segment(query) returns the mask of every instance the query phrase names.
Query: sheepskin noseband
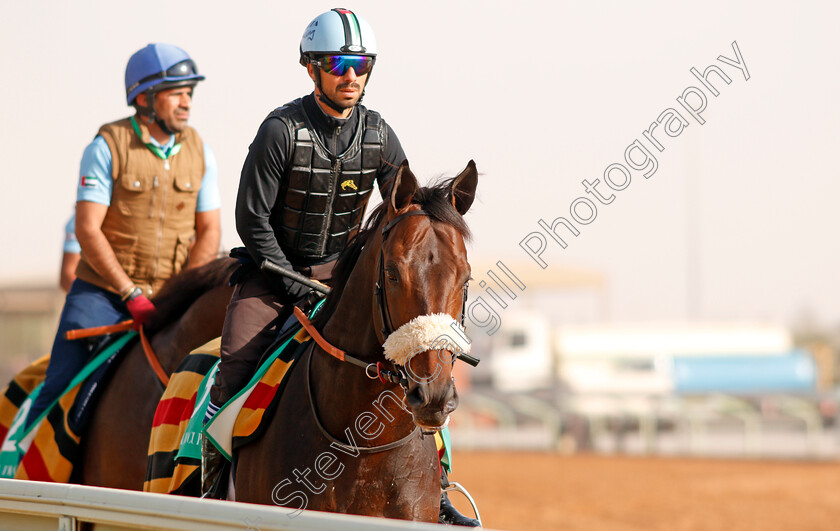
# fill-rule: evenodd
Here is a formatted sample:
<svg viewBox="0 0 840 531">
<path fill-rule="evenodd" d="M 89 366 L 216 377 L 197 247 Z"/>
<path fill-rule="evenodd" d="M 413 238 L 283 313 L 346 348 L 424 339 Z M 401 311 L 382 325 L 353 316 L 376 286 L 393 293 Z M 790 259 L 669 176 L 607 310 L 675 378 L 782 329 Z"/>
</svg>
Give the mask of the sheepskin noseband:
<svg viewBox="0 0 840 531">
<path fill-rule="evenodd" d="M 418 316 L 400 327 L 388 337 L 383 346 L 386 359 L 403 366 L 407 363 L 414 354 L 430 350 L 447 350 L 453 353 L 457 352 L 470 353 L 470 344 L 466 339 L 458 322 L 449 315 L 442 313 Z"/>
</svg>

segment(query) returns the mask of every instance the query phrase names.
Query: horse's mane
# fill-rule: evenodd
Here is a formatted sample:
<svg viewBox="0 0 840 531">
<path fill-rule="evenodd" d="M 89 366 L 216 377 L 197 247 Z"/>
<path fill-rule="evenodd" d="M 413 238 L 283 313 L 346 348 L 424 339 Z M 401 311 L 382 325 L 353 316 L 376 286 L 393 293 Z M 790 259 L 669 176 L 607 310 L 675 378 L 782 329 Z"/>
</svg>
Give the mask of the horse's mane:
<svg viewBox="0 0 840 531">
<path fill-rule="evenodd" d="M 333 312 L 341 297 L 347 281 L 357 262 L 362 250 L 374 232 L 379 226 L 387 211 L 387 198 L 372 210 L 371 214 L 364 226 L 341 253 L 332 272 L 332 291 L 327 297 L 322 307 L 313 319 L 313 324 L 317 329 L 321 329 Z M 452 204 L 451 191 L 454 178 L 440 180 L 429 187 L 420 187 L 414 195 L 411 203 L 418 204 L 433 220 L 445 223 L 453 227 L 468 241 L 471 237 L 471 233 L 461 214 L 457 212 Z"/>
<path fill-rule="evenodd" d="M 150 336 L 179 319 L 196 300 L 202 295 L 213 288 L 226 284 L 237 263 L 235 259 L 225 257 L 217 259 L 200 267 L 183 270 L 169 279 L 152 299 L 156 310 L 144 326 L 145 332 Z"/>
</svg>

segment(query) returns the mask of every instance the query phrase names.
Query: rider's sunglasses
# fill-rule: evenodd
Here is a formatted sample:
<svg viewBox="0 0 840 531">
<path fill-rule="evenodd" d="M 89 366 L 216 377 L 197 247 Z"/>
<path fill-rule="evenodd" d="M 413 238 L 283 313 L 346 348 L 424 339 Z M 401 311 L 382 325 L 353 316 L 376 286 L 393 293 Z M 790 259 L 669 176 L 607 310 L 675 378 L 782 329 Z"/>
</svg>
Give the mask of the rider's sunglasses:
<svg viewBox="0 0 840 531">
<path fill-rule="evenodd" d="M 374 57 L 355 55 L 330 55 L 320 57 L 311 63 L 323 69 L 326 73 L 337 76 L 344 76 L 351 66 L 357 76 L 361 76 L 370 72 L 375 61 Z"/>
</svg>

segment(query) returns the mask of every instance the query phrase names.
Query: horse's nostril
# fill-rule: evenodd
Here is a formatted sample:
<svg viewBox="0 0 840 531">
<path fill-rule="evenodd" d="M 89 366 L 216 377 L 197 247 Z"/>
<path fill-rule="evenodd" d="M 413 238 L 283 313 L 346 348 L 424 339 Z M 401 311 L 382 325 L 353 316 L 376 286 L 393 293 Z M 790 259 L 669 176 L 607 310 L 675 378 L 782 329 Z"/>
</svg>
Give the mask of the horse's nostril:
<svg viewBox="0 0 840 531">
<path fill-rule="evenodd" d="M 457 407 L 459 403 L 459 400 L 457 395 L 447 401 L 444 411 L 447 415 L 448 414 L 454 411 Z"/>
<path fill-rule="evenodd" d="M 406 392 L 406 402 L 409 407 L 414 408 L 420 408 L 425 407 L 428 403 L 428 394 L 423 386 L 418 385 Z"/>
</svg>

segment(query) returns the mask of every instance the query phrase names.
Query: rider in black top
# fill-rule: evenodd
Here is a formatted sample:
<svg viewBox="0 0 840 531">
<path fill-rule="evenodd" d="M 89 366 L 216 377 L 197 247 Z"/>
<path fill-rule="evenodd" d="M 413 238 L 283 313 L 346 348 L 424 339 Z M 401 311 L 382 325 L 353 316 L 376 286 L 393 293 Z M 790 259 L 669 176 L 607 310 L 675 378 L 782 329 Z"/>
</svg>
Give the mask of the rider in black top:
<svg viewBox="0 0 840 531">
<path fill-rule="evenodd" d="M 379 115 L 359 104 L 377 52 L 372 30 L 363 20 L 347 10 L 331 10 L 312 21 L 301 42 L 301 61 L 316 85 L 313 93 L 273 110 L 262 123 L 243 166 L 236 206 L 237 229 L 244 245 L 231 253 L 246 264 L 235 275 L 236 287 L 230 303 L 222 336 L 220 373 L 211 394 L 212 404 L 221 406 L 249 381 L 262 354 L 276 336 L 280 309 L 308 294 L 308 288 L 288 278 L 261 272 L 258 267 L 266 259 L 285 268 L 329 284 L 333 262 L 359 228 L 375 182 L 384 196 L 405 156 L 398 138 Z"/>
<path fill-rule="evenodd" d="M 243 168 L 236 205 L 237 230 L 247 250 L 258 264 L 267 259 L 289 268 L 293 265 L 307 265 L 332 261 L 343 246 L 331 253 L 307 253 L 291 244 L 287 245 L 276 233 L 284 223 L 278 214 L 283 211 L 285 198 L 281 193 L 287 185 L 283 180 L 291 170 L 290 155 L 297 150 L 292 136 L 294 125 L 285 115 L 299 114 L 306 121 L 303 125 L 316 139 L 307 143 L 316 148 L 325 148 L 325 154 L 334 160 L 347 153 L 356 136 L 363 131 L 359 129 L 360 114 L 379 116 L 359 105 L 349 108 L 349 117 L 343 118 L 330 115 L 315 101 L 317 96 L 313 93 L 273 111 L 261 126 L 251 146 Z M 383 197 L 388 193 L 389 185 L 405 155 L 398 139 L 391 128 L 380 118 L 382 132 L 376 140 L 382 143 L 381 151 L 376 143 L 374 154 L 380 160 L 374 160 L 376 181 Z M 339 193 L 351 192 L 357 194 L 364 191 L 354 181 L 355 191 L 347 185 L 341 190 L 342 179 L 338 180 Z M 365 193 L 360 201 L 367 201 L 368 197 Z"/>
</svg>

